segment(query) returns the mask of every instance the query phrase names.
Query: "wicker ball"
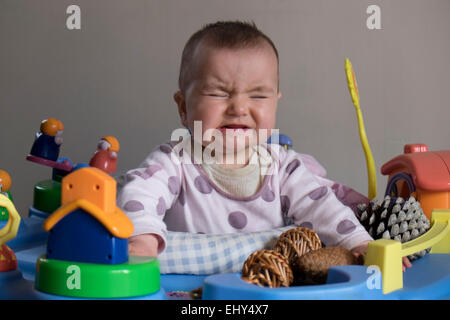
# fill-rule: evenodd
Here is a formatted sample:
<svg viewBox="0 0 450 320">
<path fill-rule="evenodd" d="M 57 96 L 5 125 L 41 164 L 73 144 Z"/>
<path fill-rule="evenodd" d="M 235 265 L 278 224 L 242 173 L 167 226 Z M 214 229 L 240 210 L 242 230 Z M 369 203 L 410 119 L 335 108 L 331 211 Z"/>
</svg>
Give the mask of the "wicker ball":
<svg viewBox="0 0 450 320">
<path fill-rule="evenodd" d="M 288 288 L 293 281 L 293 274 L 287 259 L 280 253 L 274 250 L 259 250 L 251 254 L 244 263 L 242 271 L 242 279 L 250 283 L 259 285 L 263 287 L 266 286 L 273 288 L 283 286 Z"/>
<path fill-rule="evenodd" d="M 304 227 L 298 227 L 286 231 L 280 235 L 277 241 L 274 246 L 274 250 L 280 253 L 288 259 L 290 265 L 296 261 L 298 257 L 299 257 L 310 251 L 316 250 L 321 248 L 322 244 L 320 239 L 316 232 L 308 228 Z"/>
</svg>

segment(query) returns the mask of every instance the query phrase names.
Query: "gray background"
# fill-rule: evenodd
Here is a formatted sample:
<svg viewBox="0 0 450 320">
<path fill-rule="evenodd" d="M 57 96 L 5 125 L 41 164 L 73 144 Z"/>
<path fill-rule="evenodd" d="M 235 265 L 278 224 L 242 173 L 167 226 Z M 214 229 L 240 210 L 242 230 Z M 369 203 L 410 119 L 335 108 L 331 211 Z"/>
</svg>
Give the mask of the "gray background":
<svg viewBox="0 0 450 320">
<path fill-rule="evenodd" d="M 121 0 L 72 1 L 52 0 L 0 0 L 0 168 L 9 172 L 13 179 L 12 193 L 19 211 L 24 217 L 32 201 L 33 185 L 38 181 L 48 179 L 52 169 L 25 161 L 42 119 L 55 116 L 65 124 L 64 141 L 60 156 L 71 158 L 74 163 L 89 161 L 101 136 L 114 134 L 121 142 L 118 171 L 138 165 L 153 147 L 169 138 L 172 130 L 180 126 L 176 106 L 171 97 L 177 88 L 178 69 L 182 49 L 189 36 L 204 24 L 221 19 L 253 20 L 277 45 L 280 55 L 280 83 L 283 96 L 279 104 L 277 127 L 293 139 L 297 151 L 314 155 L 328 170 L 328 176 L 367 195 L 367 178 L 365 160 L 359 139 L 355 111 L 348 92 L 344 69 L 344 57 L 349 57 L 355 69 L 366 128 L 378 172 L 378 197 L 385 191 L 386 179 L 379 172 L 382 164 L 402 152 L 404 143 L 424 142 L 433 150 L 450 149 L 450 117 L 450 0 L 407 1 L 239 0 L 208 1 L 204 0 L 167 1 Z M 66 25 L 66 9 L 71 3 L 81 6 L 81 30 L 67 30 Z M 367 30 L 367 7 L 372 4 L 381 6 L 381 30 Z"/>
</svg>

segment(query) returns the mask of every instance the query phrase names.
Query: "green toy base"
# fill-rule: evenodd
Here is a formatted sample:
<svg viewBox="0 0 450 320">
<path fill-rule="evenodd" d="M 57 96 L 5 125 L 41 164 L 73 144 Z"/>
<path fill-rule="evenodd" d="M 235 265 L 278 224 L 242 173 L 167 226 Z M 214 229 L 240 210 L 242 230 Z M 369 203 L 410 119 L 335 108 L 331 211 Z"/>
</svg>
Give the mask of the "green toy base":
<svg viewBox="0 0 450 320">
<path fill-rule="evenodd" d="M 57 181 L 51 180 L 39 181 L 34 187 L 33 207 L 37 209 L 48 213 L 52 213 L 61 206 L 61 183 Z"/>
<path fill-rule="evenodd" d="M 119 298 L 136 297 L 150 294 L 160 290 L 160 272 L 159 263 L 156 258 L 134 256 L 130 256 L 127 263 L 112 265 L 95 264 L 58 260 L 47 259 L 46 255 L 42 255 L 37 261 L 35 283 L 36 289 L 43 292 L 63 296 L 85 298 Z"/>
</svg>

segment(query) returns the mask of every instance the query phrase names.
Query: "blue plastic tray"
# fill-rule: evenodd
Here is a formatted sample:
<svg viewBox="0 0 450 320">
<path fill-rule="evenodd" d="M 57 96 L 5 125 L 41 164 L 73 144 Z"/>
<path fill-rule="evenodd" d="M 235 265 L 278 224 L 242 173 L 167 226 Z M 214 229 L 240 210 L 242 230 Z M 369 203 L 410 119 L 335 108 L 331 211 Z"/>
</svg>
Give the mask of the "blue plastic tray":
<svg viewBox="0 0 450 320">
<path fill-rule="evenodd" d="M 188 292 L 203 286 L 203 299 L 212 300 L 316 300 L 329 299 L 338 300 L 359 299 L 450 299 L 450 254 L 429 254 L 424 257 L 413 262 L 413 267 L 409 269 L 403 274 L 404 288 L 383 296 L 381 287 L 371 289 L 368 283 L 373 275 L 365 266 L 347 266 L 330 268 L 327 284 L 311 286 L 300 286 L 285 288 L 263 288 L 243 281 L 238 273 L 197 276 L 193 275 L 161 275 L 161 291 L 150 296 L 138 297 L 134 299 L 168 299 L 166 292 Z M 44 217 L 34 215 L 21 221 L 18 236 L 7 244 L 15 251 L 18 260 L 19 270 L 11 272 L 0 273 L 0 299 L 68 299 L 64 297 L 45 294 L 34 290 L 35 263 L 38 257 L 46 251 L 46 244 L 47 234 L 42 228 Z"/>
</svg>

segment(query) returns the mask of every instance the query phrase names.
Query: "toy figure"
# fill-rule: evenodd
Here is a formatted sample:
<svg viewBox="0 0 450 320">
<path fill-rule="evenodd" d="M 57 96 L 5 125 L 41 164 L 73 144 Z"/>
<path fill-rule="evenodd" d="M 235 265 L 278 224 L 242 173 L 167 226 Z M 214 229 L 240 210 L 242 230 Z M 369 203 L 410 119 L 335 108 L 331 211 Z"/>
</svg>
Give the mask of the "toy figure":
<svg viewBox="0 0 450 320">
<path fill-rule="evenodd" d="M 17 267 L 17 261 L 16 257 L 14 253 L 6 244 L 6 242 L 16 237 L 20 222 L 21 219 L 11 200 L 3 194 L 0 194 L 0 206 L 5 208 L 9 214 L 7 223 L 4 227 L 0 229 L 0 272 L 3 272 L 15 270 Z"/>
<path fill-rule="evenodd" d="M 9 190 L 11 186 L 11 179 L 9 174 L 5 171 L 0 169 L 0 193 L 1 193 L 6 196 L 9 200 L 13 201 L 11 194 Z M 6 208 L 2 207 L 0 207 L 0 221 L 3 221 L 8 220 L 8 212 Z"/>
<path fill-rule="evenodd" d="M 40 132 L 36 134 L 36 139 L 33 144 L 30 154 L 36 157 L 42 158 L 53 161 L 57 160 L 59 155 L 60 147 L 63 141 L 62 136 L 63 130 L 64 128 L 62 122 L 57 119 L 53 118 L 49 118 L 42 121 L 40 128 Z"/>
<path fill-rule="evenodd" d="M 282 134 L 278 134 L 280 135 L 272 135 L 268 138 L 267 143 L 269 144 L 275 142 L 277 142 L 286 149 L 292 149 L 293 145 L 293 143 L 290 137 L 286 135 Z"/>
<path fill-rule="evenodd" d="M 111 136 L 102 137 L 98 145 L 98 149 L 97 150 L 91 159 L 89 163 L 90 167 L 95 167 L 105 172 L 110 174 L 116 172 L 117 163 L 117 159 L 118 153 L 120 146 L 118 141 L 115 137 Z"/>
<path fill-rule="evenodd" d="M 17 260 L 13 251 L 5 244 L 1 245 L 0 246 L 0 272 L 3 272 L 15 270 L 17 267 Z"/>
</svg>

